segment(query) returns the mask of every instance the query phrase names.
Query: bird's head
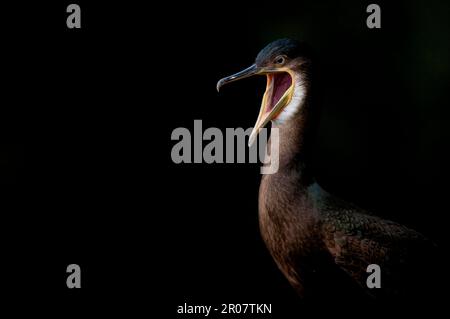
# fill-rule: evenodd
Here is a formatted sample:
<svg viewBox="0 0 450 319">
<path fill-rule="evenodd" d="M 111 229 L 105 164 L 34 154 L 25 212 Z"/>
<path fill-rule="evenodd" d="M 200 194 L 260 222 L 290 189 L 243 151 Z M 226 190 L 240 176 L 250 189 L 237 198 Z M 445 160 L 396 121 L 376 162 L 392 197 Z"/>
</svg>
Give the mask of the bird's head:
<svg viewBox="0 0 450 319">
<path fill-rule="evenodd" d="M 274 121 L 277 124 L 282 124 L 296 114 L 300 109 L 304 100 L 307 80 L 309 71 L 310 61 L 309 51 L 305 45 L 297 41 L 289 39 L 280 39 L 269 44 L 263 49 L 259 53 L 256 58 L 255 63 L 246 69 L 218 81 L 217 86 L 218 91 L 225 84 L 255 75 L 266 75 L 267 79 L 266 90 L 263 97 L 260 111 L 254 128 L 250 136 L 249 145 L 253 143 L 260 130 L 270 121 Z"/>
</svg>

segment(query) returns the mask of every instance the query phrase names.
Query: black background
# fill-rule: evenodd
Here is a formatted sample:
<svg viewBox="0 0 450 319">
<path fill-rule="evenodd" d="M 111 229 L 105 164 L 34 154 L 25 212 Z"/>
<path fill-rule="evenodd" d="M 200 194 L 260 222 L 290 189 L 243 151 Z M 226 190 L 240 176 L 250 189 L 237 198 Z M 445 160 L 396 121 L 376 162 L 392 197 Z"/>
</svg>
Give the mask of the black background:
<svg viewBox="0 0 450 319">
<path fill-rule="evenodd" d="M 0 163 L 4 289 L 8 291 L 7 301 L 17 312 L 44 310 L 62 317 L 71 314 L 122 314 L 128 317 L 159 312 L 165 317 L 175 317 L 177 304 L 273 303 L 273 318 L 305 316 L 302 304 L 278 270 L 260 239 L 257 216 L 257 197 L 260 178 L 258 164 L 174 164 L 170 158 L 172 130 L 178 127 L 193 129 L 194 119 L 202 119 L 204 128 L 251 127 L 255 122 L 264 88 L 263 77 L 228 86 L 219 94 L 214 90 L 217 80 L 250 65 L 261 48 L 268 42 L 285 36 L 307 41 L 319 55 L 322 111 L 315 161 L 316 177 L 323 187 L 345 199 L 421 231 L 443 247 L 446 235 L 448 136 L 449 24 L 449 5 L 439 1 L 379 3 L 382 11 L 382 29 L 367 29 L 366 1 L 309 1 L 254 3 L 152 3 L 97 1 L 77 1 L 82 10 L 82 30 L 66 28 L 66 1 L 51 3 L 36 2 L 2 5 L 2 90 Z M 82 268 L 82 290 L 66 289 L 66 267 L 75 262 Z"/>
</svg>

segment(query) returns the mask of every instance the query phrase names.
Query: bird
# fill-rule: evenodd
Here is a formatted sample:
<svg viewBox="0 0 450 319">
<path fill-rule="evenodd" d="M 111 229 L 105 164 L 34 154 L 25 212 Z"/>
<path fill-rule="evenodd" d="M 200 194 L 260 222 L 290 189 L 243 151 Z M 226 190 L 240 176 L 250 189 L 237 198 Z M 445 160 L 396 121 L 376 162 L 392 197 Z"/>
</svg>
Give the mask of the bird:
<svg viewBox="0 0 450 319">
<path fill-rule="evenodd" d="M 337 197 L 323 189 L 316 180 L 312 169 L 311 157 L 318 116 L 313 97 L 314 79 L 312 50 L 306 43 L 291 39 L 279 39 L 269 44 L 259 52 L 253 64 L 242 71 L 219 80 L 216 87 L 218 91 L 226 84 L 256 75 L 266 76 L 267 82 L 258 118 L 249 138 L 250 145 L 264 126 L 271 122 L 272 130 L 276 128 L 279 132 L 279 169 L 275 174 L 262 175 L 258 203 L 260 233 L 267 248 L 279 269 L 302 299 L 322 296 L 328 291 L 334 291 L 334 298 L 341 293 L 372 300 L 382 300 L 404 295 L 422 278 L 426 277 L 424 265 L 430 266 L 426 256 L 436 248 L 434 243 L 419 232 L 401 224 L 385 219 Z M 368 265 L 378 265 L 381 272 L 381 286 L 373 288 L 368 286 Z M 343 292 L 342 286 L 349 287 Z"/>
</svg>

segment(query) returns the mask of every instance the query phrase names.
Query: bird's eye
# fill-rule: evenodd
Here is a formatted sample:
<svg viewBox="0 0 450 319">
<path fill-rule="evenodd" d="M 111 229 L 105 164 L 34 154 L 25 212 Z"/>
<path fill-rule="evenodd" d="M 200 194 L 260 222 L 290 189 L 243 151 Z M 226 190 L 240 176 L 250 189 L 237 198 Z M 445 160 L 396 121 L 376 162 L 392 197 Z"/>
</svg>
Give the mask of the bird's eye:
<svg viewBox="0 0 450 319">
<path fill-rule="evenodd" d="M 276 57 L 275 61 L 274 59 L 275 64 L 283 64 L 285 62 L 285 58 L 283 56 L 279 56 L 277 57 Z"/>
</svg>

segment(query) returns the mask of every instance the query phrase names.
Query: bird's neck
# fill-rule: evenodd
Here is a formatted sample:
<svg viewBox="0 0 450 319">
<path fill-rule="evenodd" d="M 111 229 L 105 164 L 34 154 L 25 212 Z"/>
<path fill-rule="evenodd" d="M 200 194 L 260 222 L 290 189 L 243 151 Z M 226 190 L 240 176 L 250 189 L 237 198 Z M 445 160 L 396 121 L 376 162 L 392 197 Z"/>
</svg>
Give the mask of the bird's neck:
<svg viewBox="0 0 450 319">
<path fill-rule="evenodd" d="M 298 177 L 300 183 L 306 185 L 313 183 L 313 177 L 310 169 L 311 165 L 312 145 L 314 137 L 315 119 L 313 117 L 311 105 L 311 96 L 305 87 L 306 92 L 296 112 L 283 122 L 272 121 L 272 128 L 278 129 L 279 137 L 279 172 Z"/>
</svg>

